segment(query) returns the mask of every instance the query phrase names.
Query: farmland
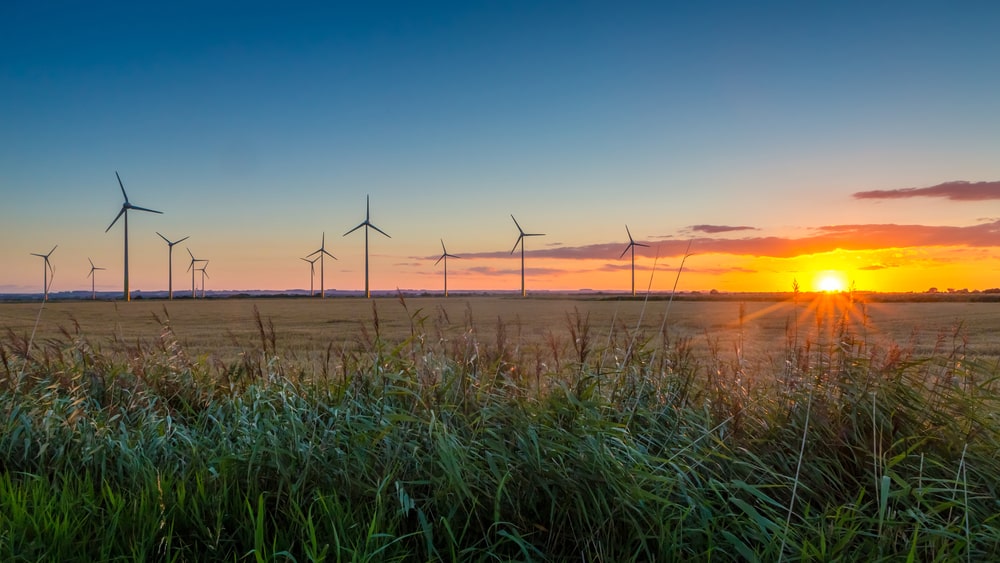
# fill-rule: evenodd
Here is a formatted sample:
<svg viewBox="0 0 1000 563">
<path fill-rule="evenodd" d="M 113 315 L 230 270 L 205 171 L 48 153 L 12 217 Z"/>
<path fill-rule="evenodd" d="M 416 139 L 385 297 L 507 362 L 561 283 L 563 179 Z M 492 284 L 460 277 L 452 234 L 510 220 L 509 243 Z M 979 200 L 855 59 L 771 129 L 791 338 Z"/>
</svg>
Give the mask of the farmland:
<svg viewBox="0 0 1000 563">
<path fill-rule="evenodd" d="M 566 298 L 245 299 L 123 303 L 61 302 L 0 305 L 0 509 L 0 559 L 13 561 L 83 559 L 367 561 L 440 560 L 981 560 L 1000 549 L 996 483 L 1000 482 L 998 354 L 992 330 L 1000 316 L 997 303 L 861 303 L 845 295 L 801 295 L 786 301 L 642 301 Z"/>
<path fill-rule="evenodd" d="M 39 343 L 60 335 L 61 331 L 79 332 L 96 345 L 125 347 L 158 341 L 168 325 L 177 341 L 193 356 L 229 361 L 260 341 L 258 317 L 273 330 L 278 353 L 289 360 L 316 362 L 331 346 L 335 352 L 359 347 L 375 336 L 376 317 L 381 338 L 397 342 L 414 334 L 441 339 L 475 338 L 483 342 L 495 343 L 499 327 L 511 346 L 539 352 L 568 346 L 570 317 L 586 317 L 595 343 L 622 335 L 649 338 L 665 333 L 668 339 L 689 338 L 698 350 L 717 348 L 730 352 L 739 340 L 753 353 L 766 354 L 782 346 L 788 333 L 796 331 L 804 337 L 830 331 L 846 312 L 854 335 L 874 343 L 903 343 L 922 355 L 959 343 L 977 356 L 1000 357 L 1000 341 L 992 337 L 994 328 L 1000 325 L 1000 303 L 946 302 L 916 303 L 910 302 L 846 303 L 842 297 L 819 295 L 781 301 L 676 301 L 610 300 L 593 297 L 518 298 L 477 296 L 444 298 L 422 297 L 364 299 L 237 299 L 113 302 L 65 302 L 0 304 L 0 332 L 30 336 L 33 330 Z"/>
</svg>

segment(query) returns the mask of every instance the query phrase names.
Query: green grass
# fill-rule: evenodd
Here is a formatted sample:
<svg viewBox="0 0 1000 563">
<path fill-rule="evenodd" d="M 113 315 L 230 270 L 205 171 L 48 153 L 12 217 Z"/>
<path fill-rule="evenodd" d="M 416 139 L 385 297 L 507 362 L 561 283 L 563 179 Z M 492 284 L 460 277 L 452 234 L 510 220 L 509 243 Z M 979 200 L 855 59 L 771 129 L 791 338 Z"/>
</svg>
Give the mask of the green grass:
<svg viewBox="0 0 1000 563">
<path fill-rule="evenodd" d="M 11 333 L 0 342 L 0 559 L 5 561 L 74 560 L 502 561 L 515 560 L 894 560 L 926 561 L 985 560 L 1000 549 L 997 364 L 978 359 L 961 338 L 942 337 L 935 352 L 919 357 L 911 347 L 871 342 L 851 323 L 817 314 L 804 323 L 790 322 L 786 340 L 766 353 L 746 354 L 741 333 L 732 349 L 701 335 L 696 354 L 693 337 L 620 326 L 602 333 L 579 311 L 571 312 L 542 339 L 527 344 L 500 320 L 482 340 L 470 315 L 461 331 L 440 332 L 434 320 L 400 300 L 409 322 L 409 337 L 385 338 L 377 308 L 356 336 L 357 346 L 328 348 L 325 369 L 281 358 L 281 334 L 261 315 L 255 317 L 258 337 L 229 362 L 190 356 L 163 316 L 158 340 L 108 347 L 73 328 L 38 343 Z"/>
</svg>

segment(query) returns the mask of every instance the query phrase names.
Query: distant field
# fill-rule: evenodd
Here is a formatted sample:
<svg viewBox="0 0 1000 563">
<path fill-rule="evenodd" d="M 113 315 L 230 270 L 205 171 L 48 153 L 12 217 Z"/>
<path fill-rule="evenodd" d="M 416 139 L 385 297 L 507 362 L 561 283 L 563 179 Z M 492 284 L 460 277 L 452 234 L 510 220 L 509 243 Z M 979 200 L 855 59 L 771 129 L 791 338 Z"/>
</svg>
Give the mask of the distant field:
<svg viewBox="0 0 1000 563">
<path fill-rule="evenodd" d="M 375 311 L 383 340 L 398 342 L 414 333 L 425 338 L 452 340 L 464 338 L 492 344 L 496 341 L 498 325 L 507 344 L 522 350 L 571 349 L 569 319 L 576 312 L 589 321 L 592 346 L 600 348 L 613 339 L 628 339 L 638 326 L 640 340 L 659 338 L 663 326 L 669 339 L 688 337 L 697 351 L 711 346 L 728 355 L 742 336 L 745 353 L 773 354 L 779 352 L 793 334 L 801 342 L 827 337 L 847 306 L 843 299 L 826 297 L 804 302 L 666 301 L 605 300 L 591 297 L 549 298 L 478 297 L 426 297 L 405 299 L 405 305 L 397 298 L 360 299 L 354 298 L 325 299 L 284 298 L 111 302 L 65 302 L 0 304 L 0 333 L 29 336 L 38 319 L 35 340 L 38 344 L 59 336 L 62 328 L 74 333 L 74 325 L 95 346 L 122 346 L 157 342 L 167 322 L 188 354 L 228 361 L 248 349 L 259 348 L 260 334 L 254 315 L 255 307 L 265 325 L 273 324 L 278 354 L 288 359 L 315 361 L 330 349 L 334 353 L 359 346 L 375 337 Z M 873 303 L 851 307 L 851 333 L 873 344 L 895 342 L 923 354 L 964 345 L 970 356 L 1000 357 L 1000 339 L 995 336 L 1000 324 L 1000 303 Z"/>
</svg>

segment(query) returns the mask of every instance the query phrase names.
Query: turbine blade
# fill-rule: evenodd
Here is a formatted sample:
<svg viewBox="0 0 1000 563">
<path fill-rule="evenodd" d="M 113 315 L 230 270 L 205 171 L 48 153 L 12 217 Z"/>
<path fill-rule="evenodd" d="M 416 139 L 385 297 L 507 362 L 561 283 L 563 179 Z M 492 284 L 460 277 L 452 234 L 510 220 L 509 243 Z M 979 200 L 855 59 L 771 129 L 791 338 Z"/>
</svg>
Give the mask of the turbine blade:
<svg viewBox="0 0 1000 563">
<path fill-rule="evenodd" d="M 461 259 L 461 257 L 456 255 L 450 254 L 446 254 L 446 256 L 458 259 Z"/>
<path fill-rule="evenodd" d="M 95 269 L 95 266 L 91 259 L 88 256 L 88 261 L 90 264 L 92 268 L 91 268 L 92 270 Z"/>
<path fill-rule="evenodd" d="M 131 209 L 142 211 L 150 212 L 152 213 L 163 214 L 163 212 L 151 209 L 141 207 L 132 205 Z"/>
<path fill-rule="evenodd" d="M 436 260 L 434 264 L 435 266 L 439 263 L 445 258 L 446 254 L 444 254 Z"/>
<path fill-rule="evenodd" d="M 156 232 L 156 234 L 160 236 L 163 240 L 167 242 L 168 245 L 172 246 L 175 243 L 173 243 L 159 232 Z"/>
<path fill-rule="evenodd" d="M 545 233 L 525 233 L 524 236 L 546 236 Z"/>
<path fill-rule="evenodd" d="M 447 249 L 446 251 L 445 245 L 443 241 L 443 239 L 440 239 L 443 252 L 446 254 L 447 254 Z"/>
<path fill-rule="evenodd" d="M 126 213 L 126 208 L 123 206 L 118 214 L 112 222 L 108 227 L 105 232 L 107 233 L 114 225 L 123 214 Z"/>
<path fill-rule="evenodd" d="M 374 225 L 368 222 L 368 226 L 387 237 L 388 238 L 392 238 L 392 237 Z"/>
<path fill-rule="evenodd" d="M 322 248 L 319 249 L 311 253 L 307 254 L 307 258 L 308 257 L 321 253 L 326 251 Z"/>
<path fill-rule="evenodd" d="M 47 257 L 51 255 L 58 246 L 59 245 L 55 245 L 46 256 Z"/>
<path fill-rule="evenodd" d="M 196 260 L 195 259 L 195 258 L 191 252 L 189 248 L 186 248 L 186 249 L 190 256 L 192 261 Z"/>
<path fill-rule="evenodd" d="M 178 244 L 190 238 L 189 236 L 185 236 L 185 237 L 179 240 L 174 242 L 173 244 Z"/>
<path fill-rule="evenodd" d="M 630 243 L 623 251 L 619 257 L 620 260 L 632 247 L 633 247 L 634 243 Z"/>
<path fill-rule="evenodd" d="M 337 258 L 326 250 L 323 250 L 323 254 L 324 254 L 336 260 L 337 260 Z"/>
<path fill-rule="evenodd" d="M 625 227 L 631 244 L 632 243 L 635 242 L 634 241 L 627 225 L 626 223 Z"/>
<path fill-rule="evenodd" d="M 523 230 L 512 214 L 511 213 L 511 217 L 519 231 L 523 236 L 524 232 Z"/>
<path fill-rule="evenodd" d="M 522 242 L 524 235 L 523 232 L 518 238 L 510 253 L 511 254 L 515 253 L 514 252 L 517 248 L 518 244 L 522 243 Z"/>
<path fill-rule="evenodd" d="M 639 243 L 637 242 L 632 243 L 636 246 L 645 247 L 649 247 L 649 245 L 647 244 Z"/>
<path fill-rule="evenodd" d="M 116 171 L 115 173 L 117 178 L 126 203 L 130 202 L 129 201 L 128 197 L 123 185 L 122 181 L 118 172 Z"/>
<path fill-rule="evenodd" d="M 361 223 L 357 226 L 350 230 L 346 232 L 343 236 L 346 236 L 357 230 L 362 227 L 366 226 L 368 224 L 367 221 Z"/>
</svg>

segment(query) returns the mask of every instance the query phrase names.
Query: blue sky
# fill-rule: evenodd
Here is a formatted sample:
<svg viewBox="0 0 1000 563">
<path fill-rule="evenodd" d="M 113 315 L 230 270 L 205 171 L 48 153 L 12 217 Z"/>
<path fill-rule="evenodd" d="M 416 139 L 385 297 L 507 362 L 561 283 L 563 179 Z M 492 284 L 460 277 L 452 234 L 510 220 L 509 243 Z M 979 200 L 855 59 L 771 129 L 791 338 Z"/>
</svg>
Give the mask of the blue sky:
<svg viewBox="0 0 1000 563">
<path fill-rule="evenodd" d="M 444 237 L 450 252 L 468 257 L 449 263 L 450 287 L 516 289 L 519 263 L 491 254 L 508 252 L 517 235 L 508 214 L 547 237 L 528 241 L 532 251 L 625 245 L 624 224 L 646 242 L 701 239 L 692 225 L 749 226 L 752 230 L 715 233 L 708 238 L 805 238 L 830 225 L 903 225 L 969 227 L 996 220 L 999 196 L 970 202 L 928 197 L 875 200 L 853 197 L 857 192 L 928 187 L 951 181 L 1000 181 L 999 7 L 993 3 L 887 2 L 710 2 L 685 5 L 598 2 L 322 3 L 286 7 L 262 2 L 158 5 L 12 2 L 0 6 L 0 198 L 0 292 L 38 289 L 41 266 L 29 253 L 56 250 L 54 291 L 89 287 L 87 256 L 106 268 L 97 284 L 109 290 L 121 286 L 121 230 L 103 233 L 122 203 L 113 172 L 119 171 L 133 203 L 164 211 L 164 216 L 134 216 L 130 224 L 133 288 L 164 289 L 166 247 L 155 230 L 210 258 L 211 286 L 229 289 L 308 287 L 308 269 L 298 258 L 315 249 L 323 232 L 338 261 L 326 271 L 330 288 L 362 288 L 363 240 L 340 236 L 363 219 L 365 194 L 371 194 L 373 221 L 394 238 L 372 241 L 373 288 L 437 288 L 441 281 L 433 262 Z M 745 250 L 698 253 L 694 244 L 689 289 L 782 289 L 817 265 Z M 898 242 L 886 253 L 919 253 L 925 260 L 887 265 L 868 256 L 852 257 L 855 271 L 880 271 L 882 277 L 864 278 L 873 288 L 905 289 L 906 267 L 934 268 L 959 288 L 984 283 L 974 273 L 993 266 L 993 241 L 977 244 L 973 259 Z M 621 262 L 614 251 L 581 264 L 538 256 L 533 281 L 537 288 L 615 287 Z M 640 270 L 678 267 L 678 251 L 654 245 L 636 260 Z M 660 274 L 653 285 L 670 288 L 674 277 Z"/>
</svg>

